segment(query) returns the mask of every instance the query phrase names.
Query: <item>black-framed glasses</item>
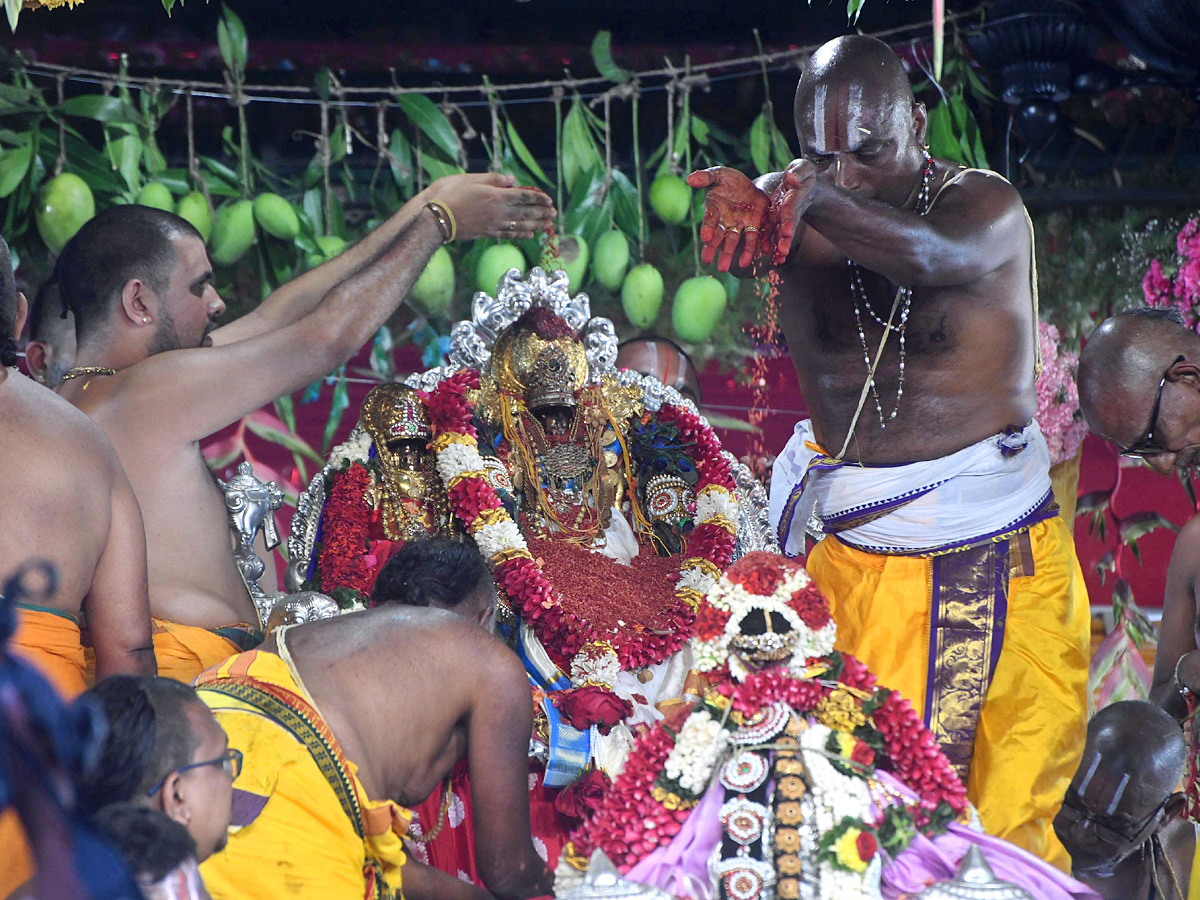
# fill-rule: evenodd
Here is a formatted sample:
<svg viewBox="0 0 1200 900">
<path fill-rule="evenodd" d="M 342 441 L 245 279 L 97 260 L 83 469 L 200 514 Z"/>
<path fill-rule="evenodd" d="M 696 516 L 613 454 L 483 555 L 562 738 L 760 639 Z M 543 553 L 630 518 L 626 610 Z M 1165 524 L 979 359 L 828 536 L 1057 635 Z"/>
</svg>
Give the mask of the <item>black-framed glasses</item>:
<svg viewBox="0 0 1200 900">
<path fill-rule="evenodd" d="M 1186 355 L 1179 355 L 1164 372 L 1159 384 L 1152 410 L 1149 425 L 1143 436 L 1127 448 L 1121 449 L 1121 455 L 1134 458 L 1144 458 L 1166 452 L 1166 447 L 1156 443 L 1156 434 L 1163 392 L 1171 370 L 1175 365 L 1186 360 Z"/>
<path fill-rule="evenodd" d="M 1144 839 L 1143 833 L 1148 829 L 1172 797 L 1169 793 L 1158 806 L 1146 817 L 1139 822 L 1130 823 L 1107 816 L 1094 814 L 1085 807 L 1082 801 L 1072 790 L 1067 791 L 1062 805 L 1073 813 L 1084 827 L 1090 828 L 1098 837 L 1113 845 L 1119 845 L 1125 843 L 1139 843 L 1139 838 Z"/>
<path fill-rule="evenodd" d="M 243 753 L 237 749 L 231 748 L 216 758 L 189 764 L 173 770 L 156 785 L 148 791 L 148 796 L 152 796 L 162 789 L 167 779 L 174 775 L 181 774 L 189 770 L 210 766 L 221 766 L 231 778 L 236 779 L 241 773 L 243 762 Z"/>
</svg>

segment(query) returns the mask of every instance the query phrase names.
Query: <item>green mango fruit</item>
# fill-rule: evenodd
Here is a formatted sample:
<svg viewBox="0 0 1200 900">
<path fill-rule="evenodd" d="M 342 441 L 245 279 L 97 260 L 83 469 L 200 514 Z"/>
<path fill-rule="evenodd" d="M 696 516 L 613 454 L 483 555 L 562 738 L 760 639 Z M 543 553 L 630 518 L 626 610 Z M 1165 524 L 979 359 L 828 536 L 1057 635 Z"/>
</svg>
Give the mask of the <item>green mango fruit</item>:
<svg viewBox="0 0 1200 900">
<path fill-rule="evenodd" d="M 193 225 L 200 234 L 203 239 L 207 244 L 212 234 L 213 226 L 212 215 L 207 201 L 202 193 L 198 191 L 193 191 L 181 197 L 175 213 Z"/>
<path fill-rule="evenodd" d="M 593 273 L 596 279 L 607 288 L 615 290 L 621 287 L 630 258 L 629 242 L 624 233 L 616 228 L 603 234 L 597 241 L 592 264 Z"/>
<path fill-rule="evenodd" d="M 726 310 L 727 294 L 722 283 L 712 276 L 695 276 L 684 281 L 676 291 L 672 309 L 672 324 L 677 335 L 684 341 L 695 344 L 708 340 Z"/>
<path fill-rule="evenodd" d="M 454 292 L 455 276 L 453 260 L 446 247 L 442 246 L 435 251 L 411 290 L 408 298 L 411 305 L 425 316 L 441 316 L 448 310 Z"/>
<path fill-rule="evenodd" d="M 95 213 L 95 201 L 91 190 L 84 180 L 75 174 L 64 172 L 49 180 L 38 193 L 35 215 L 37 229 L 46 245 L 53 253 L 58 254 L 66 244 Z"/>
<path fill-rule="evenodd" d="M 526 267 L 526 260 L 520 249 L 513 244 L 501 243 L 487 248 L 481 255 L 476 266 L 475 277 L 476 289 L 494 297 L 498 291 L 499 282 L 510 269 L 515 268 L 524 272 Z"/>
<path fill-rule="evenodd" d="M 560 238 L 559 247 L 559 256 L 563 270 L 568 274 L 568 290 L 572 295 L 581 287 L 589 259 L 589 249 L 587 243 L 581 236 L 569 235 L 564 235 Z"/>
<path fill-rule="evenodd" d="M 222 206 L 217 212 L 213 230 L 211 253 L 212 261 L 222 265 L 233 265 L 245 254 L 256 239 L 252 201 L 244 199 Z"/>
<path fill-rule="evenodd" d="M 137 204 L 168 212 L 175 212 L 175 202 L 168 188 L 160 182 L 148 182 L 137 195 L 136 202 Z"/>
<path fill-rule="evenodd" d="M 648 263 L 642 263 L 632 268 L 625 277 L 621 290 L 622 306 L 626 316 L 631 323 L 640 329 L 650 328 L 657 318 L 663 300 L 664 286 L 662 276 L 654 266 Z"/>
<path fill-rule="evenodd" d="M 649 204 L 658 217 L 668 224 L 680 224 L 687 218 L 693 191 L 681 176 L 666 174 L 658 177 L 652 182 L 649 192 Z"/>
<path fill-rule="evenodd" d="M 307 254 L 306 258 L 309 268 L 314 268 L 334 258 L 346 249 L 348 243 L 337 235 L 320 235 L 315 239 L 320 251 Z"/>
<path fill-rule="evenodd" d="M 260 226 L 271 236 L 288 241 L 294 240 L 300 231 L 300 223 L 298 215 L 290 203 L 278 194 L 264 192 L 253 200 L 253 213 Z"/>
</svg>

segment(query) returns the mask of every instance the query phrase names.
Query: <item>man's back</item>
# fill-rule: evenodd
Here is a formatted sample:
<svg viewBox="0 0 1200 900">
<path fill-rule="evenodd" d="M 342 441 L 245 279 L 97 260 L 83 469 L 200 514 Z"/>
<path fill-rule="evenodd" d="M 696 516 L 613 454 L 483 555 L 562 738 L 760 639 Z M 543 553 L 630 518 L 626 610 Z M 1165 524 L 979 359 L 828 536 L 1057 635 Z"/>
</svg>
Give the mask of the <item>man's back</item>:
<svg viewBox="0 0 1200 900">
<path fill-rule="evenodd" d="M 149 654 L 149 613 L 146 595 L 144 538 L 137 504 L 114 450 L 94 423 L 55 394 L 12 371 L 0 383 L 0 457 L 6 461 L 0 472 L 0 485 L 8 526 L 0 531 L 0 573 L 8 574 L 35 557 L 50 561 L 58 575 L 57 591 L 39 603 L 72 618 L 86 612 L 97 653 L 97 672 L 102 676 L 114 671 L 153 672 L 153 666 L 131 663 L 132 657 Z"/>
</svg>

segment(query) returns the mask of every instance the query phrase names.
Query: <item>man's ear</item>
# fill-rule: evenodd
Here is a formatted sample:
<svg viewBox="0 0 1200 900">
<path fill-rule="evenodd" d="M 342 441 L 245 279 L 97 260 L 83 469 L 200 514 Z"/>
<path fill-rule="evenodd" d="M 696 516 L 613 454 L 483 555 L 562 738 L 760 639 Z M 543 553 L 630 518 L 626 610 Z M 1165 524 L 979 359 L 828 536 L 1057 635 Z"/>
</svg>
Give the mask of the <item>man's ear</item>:
<svg viewBox="0 0 1200 900">
<path fill-rule="evenodd" d="M 1182 819 L 1186 818 L 1187 799 L 1184 793 L 1180 792 L 1175 792 L 1170 797 L 1164 807 L 1162 814 L 1161 821 L 1168 822 L 1177 818 Z"/>
<path fill-rule="evenodd" d="M 44 341 L 32 340 L 27 343 L 25 354 L 27 368 L 34 379 L 40 383 L 45 383 L 45 376 L 53 361 L 53 351 Z"/>
<path fill-rule="evenodd" d="M 130 322 L 138 326 L 150 324 L 157 313 L 157 297 L 144 281 L 135 278 L 128 280 L 122 288 L 121 299 L 121 314 Z"/>
<path fill-rule="evenodd" d="M 190 822 L 191 814 L 179 790 L 181 781 L 180 775 L 173 771 L 167 777 L 158 793 L 162 810 L 168 816 L 186 827 Z"/>
<path fill-rule="evenodd" d="M 923 102 L 914 102 L 913 107 L 912 114 L 914 130 L 914 135 L 918 146 L 928 148 L 927 137 L 928 120 L 926 108 Z"/>
<path fill-rule="evenodd" d="M 26 297 L 23 292 L 17 290 L 16 297 L 16 315 L 14 332 L 13 337 L 19 340 L 24 328 L 28 313 L 28 302 Z"/>
</svg>

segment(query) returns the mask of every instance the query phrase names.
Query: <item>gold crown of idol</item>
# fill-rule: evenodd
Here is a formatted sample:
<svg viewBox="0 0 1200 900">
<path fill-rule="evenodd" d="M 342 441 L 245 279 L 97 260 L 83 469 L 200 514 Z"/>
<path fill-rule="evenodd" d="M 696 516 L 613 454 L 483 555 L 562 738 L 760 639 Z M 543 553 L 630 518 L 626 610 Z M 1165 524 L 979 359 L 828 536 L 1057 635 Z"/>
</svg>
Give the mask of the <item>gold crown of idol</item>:
<svg viewBox="0 0 1200 900">
<path fill-rule="evenodd" d="M 588 381 L 588 364 L 585 349 L 566 322 L 546 309 L 536 308 L 523 316 L 498 338 L 492 356 L 492 371 L 502 391 L 524 399 L 527 407 L 532 410 L 553 406 L 576 406 L 576 394 Z"/>
<path fill-rule="evenodd" d="M 372 388 L 364 400 L 360 414 L 360 423 L 378 447 L 392 441 L 410 439 L 422 439 L 427 440 L 431 438 L 431 425 L 427 408 L 415 390 L 401 383 L 384 383 Z"/>
</svg>

